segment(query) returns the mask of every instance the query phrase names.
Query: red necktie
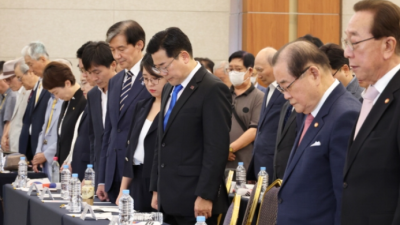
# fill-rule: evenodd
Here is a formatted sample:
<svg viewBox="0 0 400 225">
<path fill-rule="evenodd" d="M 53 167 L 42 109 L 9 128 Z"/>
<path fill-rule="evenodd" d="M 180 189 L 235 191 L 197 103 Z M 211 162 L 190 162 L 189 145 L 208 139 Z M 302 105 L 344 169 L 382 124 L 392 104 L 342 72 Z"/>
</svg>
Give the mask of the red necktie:
<svg viewBox="0 0 400 225">
<path fill-rule="evenodd" d="M 312 115 L 313 114 L 308 114 L 306 118 L 303 130 L 298 144 L 299 146 L 304 136 L 312 122 L 314 118 Z"/>
</svg>

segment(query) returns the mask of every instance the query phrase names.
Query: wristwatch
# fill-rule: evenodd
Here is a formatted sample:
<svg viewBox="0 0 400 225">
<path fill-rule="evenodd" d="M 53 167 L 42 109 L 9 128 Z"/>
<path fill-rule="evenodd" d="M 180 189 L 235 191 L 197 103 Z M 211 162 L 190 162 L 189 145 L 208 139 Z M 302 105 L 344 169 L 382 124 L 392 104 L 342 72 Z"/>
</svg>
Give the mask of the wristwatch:
<svg viewBox="0 0 400 225">
<path fill-rule="evenodd" d="M 228 151 L 233 153 L 233 148 L 231 146 L 229 149 L 230 150 Z"/>
</svg>

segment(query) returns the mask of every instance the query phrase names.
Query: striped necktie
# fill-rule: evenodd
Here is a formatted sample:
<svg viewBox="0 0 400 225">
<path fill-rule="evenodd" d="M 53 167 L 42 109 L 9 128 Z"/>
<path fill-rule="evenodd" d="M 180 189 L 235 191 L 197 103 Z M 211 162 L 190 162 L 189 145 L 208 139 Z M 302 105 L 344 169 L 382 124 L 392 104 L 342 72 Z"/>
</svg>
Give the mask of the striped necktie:
<svg viewBox="0 0 400 225">
<path fill-rule="evenodd" d="M 132 77 L 134 76 L 132 72 L 131 71 L 127 71 L 126 75 L 126 79 L 123 85 L 120 97 L 120 111 L 122 110 L 124 106 L 124 102 L 127 97 L 130 90 L 132 86 L 131 83 Z"/>
</svg>

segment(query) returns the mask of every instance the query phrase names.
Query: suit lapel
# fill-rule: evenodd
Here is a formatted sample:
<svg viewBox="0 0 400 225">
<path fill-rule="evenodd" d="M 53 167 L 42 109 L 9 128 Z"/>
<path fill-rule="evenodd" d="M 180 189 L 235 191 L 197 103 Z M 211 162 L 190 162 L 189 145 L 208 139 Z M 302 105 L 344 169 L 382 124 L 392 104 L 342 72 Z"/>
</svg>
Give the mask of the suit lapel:
<svg viewBox="0 0 400 225">
<path fill-rule="evenodd" d="M 170 95 L 173 89 L 173 86 L 168 83 L 164 86 L 162 97 L 162 99 L 160 111 L 159 113 L 160 117 L 159 125 L 161 125 L 160 130 L 164 136 L 165 132 L 163 126 L 163 122 L 165 117 L 166 109 L 165 109 L 167 104 L 170 97 Z"/>
<path fill-rule="evenodd" d="M 295 121 L 297 113 L 294 111 L 292 111 L 288 119 L 287 120 L 287 121 L 281 132 L 280 138 L 278 142 L 279 145 L 282 140 L 281 137 L 285 136 L 285 135 L 288 131 L 289 128 L 294 121 Z M 287 109 L 286 107 L 285 114 Z M 282 126 L 279 127 L 282 128 Z M 280 122 L 281 124 L 281 119 Z M 283 119 L 282 122 L 283 124 Z"/>
<path fill-rule="evenodd" d="M 34 104 L 34 109 L 36 109 L 36 107 L 40 102 L 43 98 L 43 96 L 47 90 L 42 88 L 42 90 L 39 96 L 38 100 L 36 104 Z M 32 96 L 34 98 L 37 96 Z"/>
<path fill-rule="evenodd" d="M 277 89 L 275 89 L 269 101 L 267 106 L 266 107 L 264 112 L 263 113 L 263 117 L 261 123 L 260 122 L 261 126 L 262 126 L 270 109 L 271 109 L 275 102 L 281 94 Z M 269 88 L 268 88 L 265 94 L 266 94 L 265 98 L 267 98 L 269 90 L 271 89 Z M 264 101 L 264 107 L 266 102 L 267 101 Z"/>
<path fill-rule="evenodd" d="M 129 91 L 127 98 L 123 101 L 126 103 L 124 103 L 125 105 L 122 110 L 119 114 L 119 119 L 121 119 L 131 104 L 136 98 L 139 93 L 143 90 L 144 86 L 144 85 L 141 78 L 142 78 L 142 73 L 140 72 L 135 79 L 135 80 L 132 87 Z"/>
<path fill-rule="evenodd" d="M 350 148 L 349 148 L 347 160 L 345 168 L 345 176 L 354 161 L 362 146 L 386 110 L 392 103 L 394 100 L 393 92 L 399 89 L 400 77 L 400 72 L 399 70 L 392 79 L 379 97 L 366 118 L 357 135 L 356 139 L 350 142 Z M 354 130 L 351 137 L 354 138 Z"/>
</svg>

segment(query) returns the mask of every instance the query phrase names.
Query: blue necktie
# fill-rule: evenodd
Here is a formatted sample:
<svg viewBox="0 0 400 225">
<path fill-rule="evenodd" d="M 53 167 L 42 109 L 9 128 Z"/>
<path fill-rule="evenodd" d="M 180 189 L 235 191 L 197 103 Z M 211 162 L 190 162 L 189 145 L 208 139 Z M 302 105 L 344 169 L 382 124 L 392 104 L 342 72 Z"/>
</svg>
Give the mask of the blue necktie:
<svg viewBox="0 0 400 225">
<path fill-rule="evenodd" d="M 123 109 L 124 105 L 124 100 L 127 98 L 129 90 L 130 90 L 132 86 L 131 82 L 133 75 L 134 74 L 130 71 L 129 70 L 126 74 L 127 78 L 123 85 L 120 97 L 120 112 Z"/>
<path fill-rule="evenodd" d="M 175 86 L 173 91 L 170 104 L 167 112 L 164 118 L 164 130 L 165 130 L 167 123 L 173 108 L 177 100 L 177 96 L 179 92 L 183 87 L 183 86 L 179 84 L 180 85 Z"/>
</svg>

